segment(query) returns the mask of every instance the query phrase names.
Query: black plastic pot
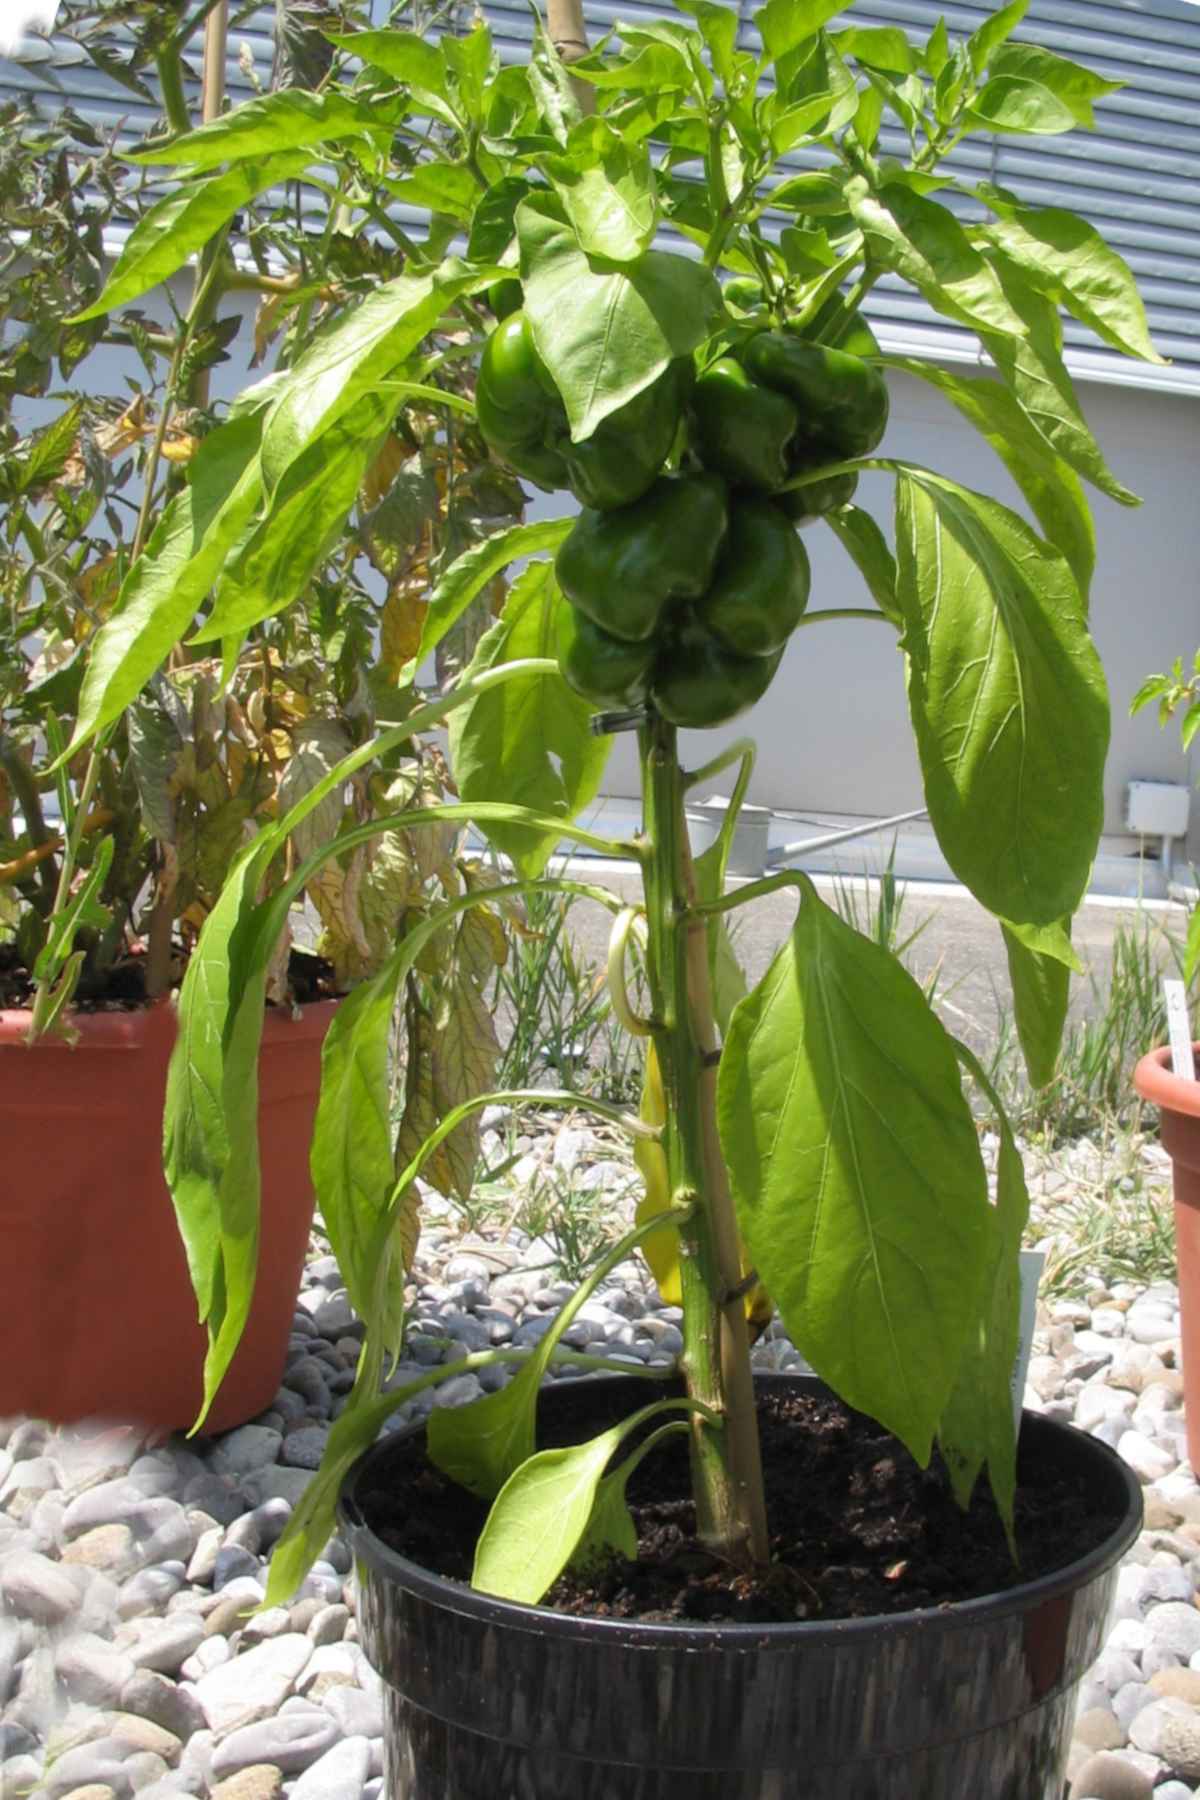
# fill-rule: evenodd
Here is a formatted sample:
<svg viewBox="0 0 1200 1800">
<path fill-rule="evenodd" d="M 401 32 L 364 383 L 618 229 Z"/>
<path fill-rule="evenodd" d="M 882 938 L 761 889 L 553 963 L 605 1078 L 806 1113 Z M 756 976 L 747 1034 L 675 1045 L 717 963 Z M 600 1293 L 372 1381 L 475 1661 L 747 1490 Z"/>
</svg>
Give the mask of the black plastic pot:
<svg viewBox="0 0 1200 1800">
<path fill-rule="evenodd" d="M 1022 1454 L 1070 1450 L 1090 1483 L 1110 1494 L 1120 1525 L 1066 1569 L 996 1595 L 938 1609 L 844 1622 L 693 1627 L 578 1618 L 495 1600 L 423 1570 L 385 1547 L 363 1518 L 355 1493 L 379 1480 L 396 1439 L 385 1440 L 355 1466 L 342 1493 L 342 1521 L 357 1561 L 361 1641 L 386 1686 L 385 1775 L 389 1800 L 1062 1800 L 1076 1684 L 1100 1651 L 1118 1563 L 1141 1529 L 1142 1501 L 1136 1478 L 1106 1445 L 1060 1424 L 1025 1415 Z M 767 1381 L 821 1392 L 811 1379 L 775 1375 Z M 644 1398 L 641 1383 L 627 1385 L 630 1409 Z M 556 1389 L 548 1388 L 542 1406 L 553 1409 Z"/>
</svg>

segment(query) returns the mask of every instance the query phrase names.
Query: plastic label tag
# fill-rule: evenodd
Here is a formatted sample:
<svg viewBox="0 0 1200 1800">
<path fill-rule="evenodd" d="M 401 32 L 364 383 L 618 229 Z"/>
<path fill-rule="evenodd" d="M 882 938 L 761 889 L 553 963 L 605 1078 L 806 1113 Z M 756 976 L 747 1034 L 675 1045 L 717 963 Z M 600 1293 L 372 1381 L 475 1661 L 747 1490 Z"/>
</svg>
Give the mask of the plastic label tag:
<svg viewBox="0 0 1200 1800">
<path fill-rule="evenodd" d="M 1019 1333 L 1012 1377 L 1012 1393 L 1015 1427 L 1019 1436 L 1023 1401 L 1035 1327 L 1039 1283 L 1046 1261 L 1045 1253 L 1040 1251 L 1021 1251 L 1019 1257 L 1020 1289 Z"/>
<path fill-rule="evenodd" d="M 1172 1056 L 1173 1073 L 1186 1080 L 1195 1080 L 1195 1072 L 1191 1030 L 1184 984 L 1179 979 L 1167 978 L 1163 983 L 1166 1005 L 1169 1040 Z"/>
</svg>

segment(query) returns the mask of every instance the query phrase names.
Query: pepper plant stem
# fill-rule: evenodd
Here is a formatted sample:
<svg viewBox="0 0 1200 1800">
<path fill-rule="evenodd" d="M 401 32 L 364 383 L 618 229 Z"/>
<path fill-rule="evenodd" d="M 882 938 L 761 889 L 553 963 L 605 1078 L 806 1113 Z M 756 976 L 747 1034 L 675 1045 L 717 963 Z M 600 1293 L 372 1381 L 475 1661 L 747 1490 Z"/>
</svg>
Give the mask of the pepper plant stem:
<svg viewBox="0 0 1200 1800">
<path fill-rule="evenodd" d="M 689 916 L 695 899 L 683 811 L 684 783 L 677 756 L 675 729 L 655 716 L 640 730 L 646 857 L 643 865 L 654 1036 L 668 1102 L 664 1141 L 674 1202 L 694 1209 L 679 1227 L 684 1346 L 681 1365 L 689 1395 L 714 1410 L 725 1429 L 713 1432 L 698 1415 L 691 1422 L 691 1460 L 700 1540 L 735 1564 L 766 1565 L 769 1553 L 749 1350 L 742 1299 L 736 1292 L 742 1275 L 739 1240 L 715 1120 L 715 1035 L 709 989 L 706 926 Z"/>
</svg>

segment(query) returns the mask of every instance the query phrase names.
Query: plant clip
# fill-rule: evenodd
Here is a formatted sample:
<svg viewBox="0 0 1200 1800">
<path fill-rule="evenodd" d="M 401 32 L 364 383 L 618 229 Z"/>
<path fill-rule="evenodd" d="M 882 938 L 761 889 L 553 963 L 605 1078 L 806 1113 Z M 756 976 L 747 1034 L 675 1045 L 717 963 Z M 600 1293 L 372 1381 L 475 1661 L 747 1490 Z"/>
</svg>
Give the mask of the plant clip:
<svg viewBox="0 0 1200 1800">
<path fill-rule="evenodd" d="M 594 715 L 590 721 L 590 730 L 593 735 L 613 735 L 638 729 L 645 721 L 648 716 L 647 708 L 635 708 L 619 711 L 602 712 Z"/>
</svg>

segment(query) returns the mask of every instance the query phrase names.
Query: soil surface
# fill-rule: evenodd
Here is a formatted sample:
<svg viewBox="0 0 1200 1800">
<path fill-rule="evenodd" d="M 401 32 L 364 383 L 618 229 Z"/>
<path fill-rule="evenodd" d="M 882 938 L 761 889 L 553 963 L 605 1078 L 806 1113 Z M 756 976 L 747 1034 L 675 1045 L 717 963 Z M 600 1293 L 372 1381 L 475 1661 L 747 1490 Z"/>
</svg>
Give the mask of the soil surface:
<svg viewBox="0 0 1200 1800">
<path fill-rule="evenodd" d="M 763 1395 L 759 1409 L 773 1561 L 766 1576 L 754 1579 L 718 1560 L 695 1540 L 685 1436 L 673 1437 L 644 1460 L 629 1482 L 628 1497 L 640 1540 L 635 1564 L 616 1556 L 583 1575 L 567 1571 L 542 1603 L 561 1612 L 648 1622 L 784 1622 L 864 1617 L 943 1605 L 1003 1590 L 1066 1566 L 1105 1538 L 1122 1516 L 1117 1491 L 1084 1476 L 1073 1458 L 1022 1454 L 1015 1524 L 1021 1566 L 1015 1566 L 985 1478 L 979 1483 L 969 1513 L 959 1511 L 939 1458 L 923 1471 L 892 1435 L 834 1399 L 791 1392 Z M 422 1435 L 398 1437 L 378 1477 L 359 1493 L 366 1519 L 385 1543 L 418 1565 L 452 1579 L 469 1581 L 475 1541 L 488 1509 L 426 1462 Z M 554 1423 L 539 1430 L 539 1448 L 585 1440 L 630 1411 L 627 1392 L 606 1397 L 599 1382 L 558 1389 Z"/>
<path fill-rule="evenodd" d="M 138 1011 L 146 1005 L 145 956 L 135 953 L 122 957 L 91 986 L 82 980 L 71 1002 L 72 1010 L 79 1013 L 124 1012 Z M 338 996 L 332 965 L 309 951 L 293 949 L 289 955 L 288 984 L 292 1003 L 302 1005 Z M 0 945 L 0 1010 L 29 1011 L 33 1006 L 34 982 L 13 945 Z M 175 957 L 176 974 L 170 985 L 177 988 L 183 973 L 182 952 Z"/>
</svg>

